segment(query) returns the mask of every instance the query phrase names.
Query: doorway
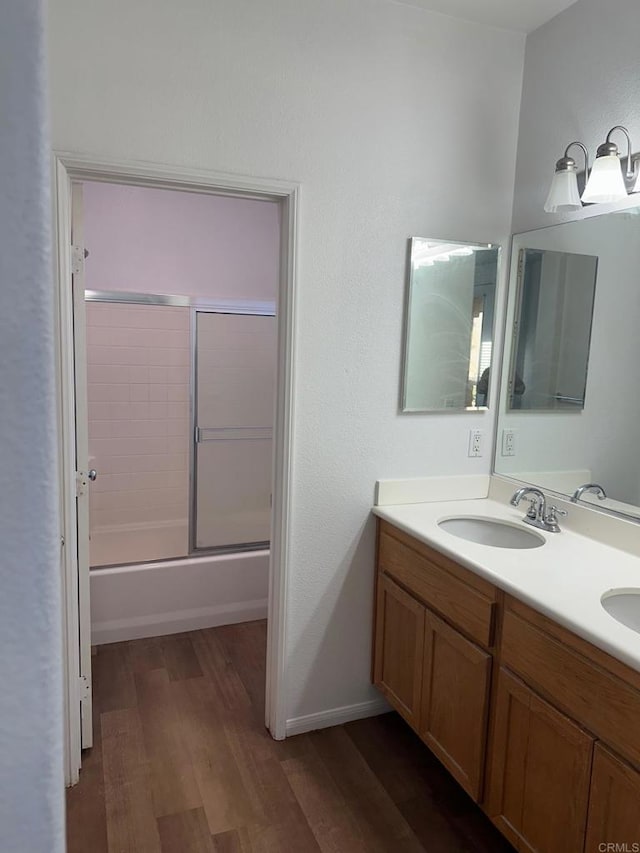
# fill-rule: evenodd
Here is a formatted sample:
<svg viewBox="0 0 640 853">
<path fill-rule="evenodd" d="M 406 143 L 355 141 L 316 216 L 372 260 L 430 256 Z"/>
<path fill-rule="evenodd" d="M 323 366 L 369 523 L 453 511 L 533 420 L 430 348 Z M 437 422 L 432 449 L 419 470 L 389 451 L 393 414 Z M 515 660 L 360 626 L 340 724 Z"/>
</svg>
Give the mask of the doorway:
<svg viewBox="0 0 640 853">
<path fill-rule="evenodd" d="M 81 759 L 81 728 L 83 700 L 90 689 L 90 673 L 81 670 L 90 642 L 89 600 L 86 592 L 88 567 L 82 564 L 82 495 L 77 495 L 78 482 L 91 488 L 89 450 L 84 460 L 78 452 L 75 411 L 76 395 L 73 357 L 74 312 L 70 284 L 73 278 L 81 279 L 85 272 L 80 253 L 85 247 L 73 246 L 73 184 L 90 181 L 273 202 L 278 204 L 280 219 L 280 268 L 275 306 L 278 327 L 271 330 L 276 369 L 274 414 L 271 423 L 194 422 L 206 413 L 207 394 L 220 399 L 220 390 L 198 387 L 198 346 L 213 329 L 218 340 L 233 327 L 249 323 L 276 324 L 268 311 L 252 312 L 245 306 L 213 305 L 194 298 L 188 306 L 193 354 L 191 416 L 191 488 L 188 523 L 190 551 L 227 554 L 245 550 L 257 553 L 269 540 L 267 592 L 268 623 L 265 722 L 274 738 L 285 737 L 284 680 L 284 594 L 286 579 L 287 535 L 290 471 L 294 322 L 295 227 L 298 189 L 295 185 L 183 172 L 155 167 L 132 167 L 109 163 L 96 164 L 63 155 L 56 157 L 56 190 L 58 237 L 58 300 L 59 314 L 62 484 L 61 497 L 65 543 L 62 568 L 65 617 L 67 754 L 66 773 L 68 785 L 77 780 Z M 213 464 L 219 472 L 234 454 L 254 460 L 249 468 L 271 483 L 268 496 L 271 507 L 265 512 L 264 483 L 258 490 L 260 498 L 247 508 L 248 482 L 240 476 L 232 489 L 211 489 L 211 474 L 198 474 L 200 467 Z M 210 531 L 199 530 L 198 517 L 211 521 L 213 508 L 221 519 L 227 511 L 227 524 L 218 521 Z M 98 291 L 89 307 L 117 304 Z M 221 454 L 223 447 L 232 448 L 232 453 Z M 255 338 L 255 330 L 250 330 L 246 339 Z M 200 371 L 202 377 L 213 371 Z"/>
</svg>

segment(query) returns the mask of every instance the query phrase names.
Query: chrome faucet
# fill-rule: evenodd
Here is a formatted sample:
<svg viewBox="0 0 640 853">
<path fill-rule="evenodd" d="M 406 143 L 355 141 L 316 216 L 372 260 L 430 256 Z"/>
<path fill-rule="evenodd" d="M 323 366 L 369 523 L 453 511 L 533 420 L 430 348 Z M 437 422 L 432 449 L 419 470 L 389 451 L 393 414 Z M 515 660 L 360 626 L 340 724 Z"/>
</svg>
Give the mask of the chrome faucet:
<svg viewBox="0 0 640 853">
<path fill-rule="evenodd" d="M 605 500 L 607 497 L 606 493 L 602 486 L 596 483 L 588 483 L 578 487 L 573 494 L 571 498 L 571 502 L 577 503 L 585 492 L 596 494 L 599 500 Z"/>
<path fill-rule="evenodd" d="M 560 528 L 557 520 L 558 515 L 565 516 L 569 513 L 560 509 L 554 505 L 547 510 L 546 501 L 546 497 L 540 489 L 533 487 L 522 487 L 515 492 L 510 501 L 511 505 L 518 506 L 520 501 L 524 498 L 530 501 L 530 507 L 523 520 L 530 525 L 537 527 L 548 532 L 560 532 Z M 527 496 L 532 494 L 532 498 Z"/>
</svg>

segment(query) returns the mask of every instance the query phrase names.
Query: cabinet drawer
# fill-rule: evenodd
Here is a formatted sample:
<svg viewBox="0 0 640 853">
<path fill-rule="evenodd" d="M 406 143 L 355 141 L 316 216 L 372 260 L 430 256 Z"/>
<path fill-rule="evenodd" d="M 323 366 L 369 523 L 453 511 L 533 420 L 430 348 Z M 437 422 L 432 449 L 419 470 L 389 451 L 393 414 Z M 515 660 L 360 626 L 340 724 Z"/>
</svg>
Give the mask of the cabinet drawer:
<svg viewBox="0 0 640 853">
<path fill-rule="evenodd" d="M 470 637 L 486 648 L 493 644 L 493 621 L 495 602 L 487 595 L 474 588 L 391 535 L 382 528 L 379 541 L 379 568 Z"/>
<path fill-rule="evenodd" d="M 519 674 L 527 683 L 541 690 L 559 707 L 634 763 L 640 766 L 640 691 L 568 647 L 507 609 L 504 616 L 502 636 L 502 664 Z"/>
</svg>

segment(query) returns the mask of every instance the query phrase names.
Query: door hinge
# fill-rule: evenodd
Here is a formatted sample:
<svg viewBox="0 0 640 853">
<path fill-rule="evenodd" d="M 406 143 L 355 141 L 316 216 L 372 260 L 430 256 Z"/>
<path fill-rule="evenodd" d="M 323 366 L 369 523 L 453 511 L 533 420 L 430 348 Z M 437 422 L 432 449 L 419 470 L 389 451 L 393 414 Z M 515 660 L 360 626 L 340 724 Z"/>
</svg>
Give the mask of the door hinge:
<svg viewBox="0 0 640 853">
<path fill-rule="evenodd" d="M 86 253 L 84 247 L 72 245 L 71 250 L 72 270 L 72 274 L 76 275 L 81 273 L 83 269 L 84 260 L 88 253 Z"/>
<path fill-rule="evenodd" d="M 78 690 L 80 701 L 81 702 L 88 700 L 91 696 L 91 682 L 87 676 L 80 676 L 78 680 Z"/>
<path fill-rule="evenodd" d="M 87 473 L 83 471 L 77 471 L 76 474 L 76 497 L 79 497 L 85 494 L 88 483 L 87 478 Z"/>
</svg>

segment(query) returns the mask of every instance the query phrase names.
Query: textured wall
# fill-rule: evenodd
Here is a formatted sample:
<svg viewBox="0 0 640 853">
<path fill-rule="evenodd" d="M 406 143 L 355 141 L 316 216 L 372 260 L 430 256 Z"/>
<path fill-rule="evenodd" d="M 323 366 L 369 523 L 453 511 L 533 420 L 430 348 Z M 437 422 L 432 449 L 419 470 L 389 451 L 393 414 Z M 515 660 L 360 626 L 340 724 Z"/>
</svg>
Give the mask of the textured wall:
<svg viewBox="0 0 640 853">
<path fill-rule="evenodd" d="M 63 849 L 62 683 L 61 659 L 60 546 L 57 506 L 52 278 L 50 249 L 49 146 L 46 121 L 44 60 L 40 2 L 33 0 L 3 4 L 0 31 L 0 261 L 0 477 L 0 684 L 0 850 L 4 853 L 60 853 Z"/>
<path fill-rule="evenodd" d="M 180 294 L 210 298 L 272 300 L 276 298 L 278 286 L 280 239 L 279 207 L 277 203 L 86 181 L 83 190 L 86 247 L 91 251 L 85 267 L 87 288 L 98 290 L 125 290 L 134 292 Z"/>
<path fill-rule="evenodd" d="M 543 207 L 553 174 L 555 161 L 561 157 L 567 144 L 575 140 L 582 141 L 589 149 L 591 158 L 611 127 L 620 123 L 630 130 L 636 152 L 640 149 L 640 54 L 637 49 L 637 35 L 640 24 L 640 6 L 636 0 L 578 0 L 576 4 L 527 37 L 519 137 L 513 223 L 514 233 L 580 217 L 575 214 L 545 214 Z M 625 137 L 618 132 L 613 139 L 626 154 Z M 581 152 L 573 148 L 571 154 L 582 165 Z"/>
<path fill-rule="evenodd" d="M 407 239 L 410 235 L 504 243 L 509 235 L 524 37 L 379 0 L 191 0 L 186 4 L 160 0 L 132 3 L 127 0 L 50 0 L 53 138 L 57 148 L 129 160 L 139 159 L 301 182 L 294 444 L 287 669 L 289 718 L 368 700 L 376 695 L 369 683 L 374 527 L 370 514 L 375 478 L 489 472 L 493 414 L 399 416 L 398 409 Z M 485 429 L 485 458 L 467 458 L 468 432 L 473 426 Z"/>
</svg>

